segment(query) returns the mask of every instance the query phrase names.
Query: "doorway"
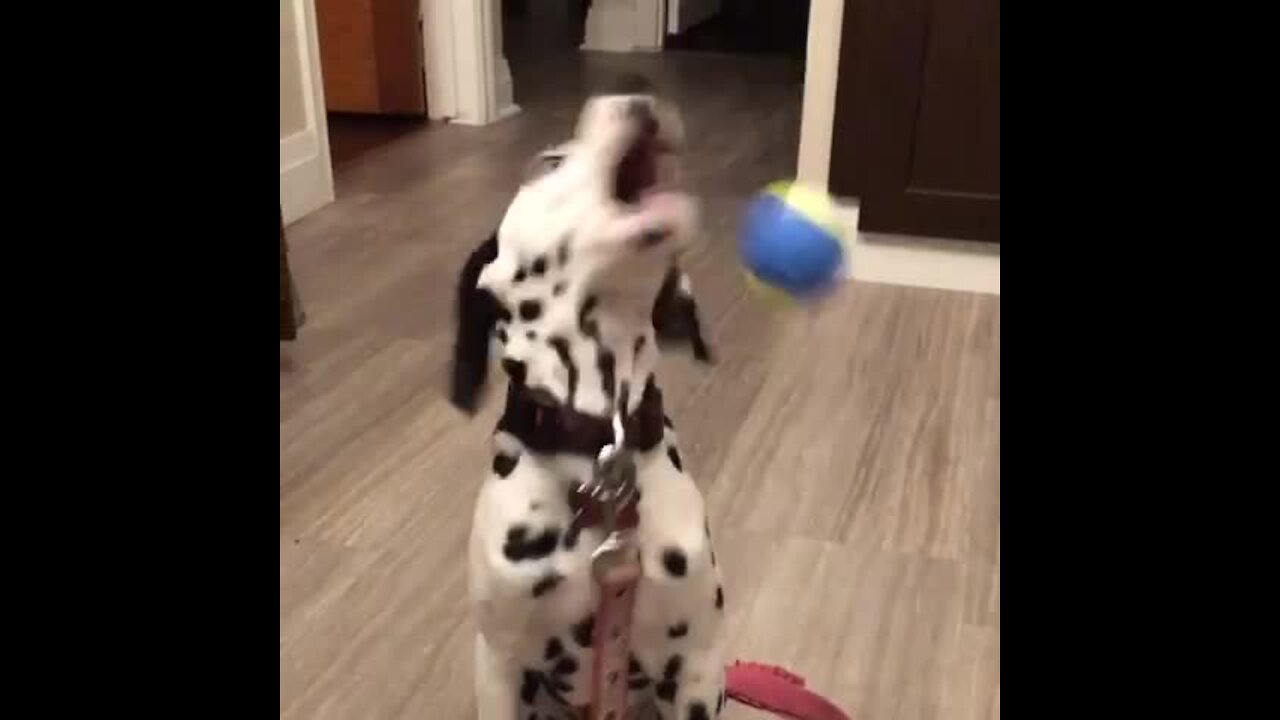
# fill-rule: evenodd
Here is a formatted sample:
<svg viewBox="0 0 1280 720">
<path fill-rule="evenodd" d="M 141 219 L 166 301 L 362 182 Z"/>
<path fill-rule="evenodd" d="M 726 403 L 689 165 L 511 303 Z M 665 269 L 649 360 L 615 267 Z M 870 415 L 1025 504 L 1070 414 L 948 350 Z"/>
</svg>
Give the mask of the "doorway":
<svg viewBox="0 0 1280 720">
<path fill-rule="evenodd" d="M 667 0 L 667 9 L 664 47 L 669 50 L 706 51 L 739 54 L 763 54 L 778 53 L 803 57 L 805 52 L 811 0 L 721 0 L 710 2 L 706 0 Z"/>
<path fill-rule="evenodd" d="M 330 150 L 333 166 L 337 170 L 394 141 L 425 126 L 428 118 L 420 0 L 315 0 L 318 37 Z"/>
<path fill-rule="evenodd" d="M 591 0 L 502 0 L 502 51 L 511 69 L 515 104 L 525 107 L 532 102 L 535 106 L 549 84 L 538 80 L 566 60 L 577 55 L 584 39 L 586 18 Z"/>
</svg>

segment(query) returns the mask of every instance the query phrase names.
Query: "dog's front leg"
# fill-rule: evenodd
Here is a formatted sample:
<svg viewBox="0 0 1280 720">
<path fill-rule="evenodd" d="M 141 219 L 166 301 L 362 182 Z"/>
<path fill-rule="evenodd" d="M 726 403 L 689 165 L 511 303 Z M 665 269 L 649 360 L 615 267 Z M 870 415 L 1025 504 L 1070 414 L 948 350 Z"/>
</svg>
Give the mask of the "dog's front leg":
<svg viewBox="0 0 1280 720">
<path fill-rule="evenodd" d="M 520 678 L 520 672 L 511 658 L 494 650 L 487 641 L 482 633 L 477 633 L 475 647 L 475 680 L 477 711 L 478 720 L 518 720 L 518 694 Z"/>
</svg>

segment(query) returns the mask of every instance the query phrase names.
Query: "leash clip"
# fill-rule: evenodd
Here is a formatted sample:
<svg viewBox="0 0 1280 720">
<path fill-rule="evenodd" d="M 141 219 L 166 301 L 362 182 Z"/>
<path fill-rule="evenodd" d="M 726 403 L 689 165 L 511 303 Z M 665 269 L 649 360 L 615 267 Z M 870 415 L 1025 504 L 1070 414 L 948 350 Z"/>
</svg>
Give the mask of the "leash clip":
<svg viewBox="0 0 1280 720">
<path fill-rule="evenodd" d="M 596 551 L 596 555 L 616 547 L 620 539 L 615 537 L 618 510 L 634 495 L 636 470 L 633 453 L 625 444 L 625 429 L 622 412 L 618 411 L 612 417 L 613 441 L 601 448 L 594 462 L 590 481 L 579 488 L 579 492 L 584 493 L 602 506 L 602 525 L 606 538 L 605 543 Z"/>
<path fill-rule="evenodd" d="M 588 720 L 617 720 L 626 716 L 628 687 L 627 677 L 636 584 L 642 572 L 637 548 L 625 532 L 617 530 L 618 514 L 636 491 L 636 466 L 633 450 L 626 446 L 622 413 L 618 411 L 613 417 L 613 441 L 601 448 L 594 463 L 591 493 L 602 506 L 602 526 L 606 539 L 592 552 L 591 567 L 599 597 L 592 643 L 591 705 L 587 715 Z"/>
</svg>

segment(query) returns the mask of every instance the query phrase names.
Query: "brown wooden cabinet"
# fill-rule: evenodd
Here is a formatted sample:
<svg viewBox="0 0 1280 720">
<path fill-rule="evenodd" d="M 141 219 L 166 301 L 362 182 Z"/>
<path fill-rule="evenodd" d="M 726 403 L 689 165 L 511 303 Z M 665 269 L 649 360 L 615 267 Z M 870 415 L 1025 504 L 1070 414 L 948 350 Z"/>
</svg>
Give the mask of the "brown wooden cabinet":
<svg viewBox="0 0 1280 720">
<path fill-rule="evenodd" d="M 830 173 L 831 189 L 838 195 L 860 198 L 860 229 L 866 231 L 1000 242 L 1000 0 L 845 0 Z"/>
<path fill-rule="evenodd" d="M 421 31 L 418 0 L 316 0 L 317 23 L 326 108 L 330 112 L 424 116 L 427 112 Z"/>
</svg>

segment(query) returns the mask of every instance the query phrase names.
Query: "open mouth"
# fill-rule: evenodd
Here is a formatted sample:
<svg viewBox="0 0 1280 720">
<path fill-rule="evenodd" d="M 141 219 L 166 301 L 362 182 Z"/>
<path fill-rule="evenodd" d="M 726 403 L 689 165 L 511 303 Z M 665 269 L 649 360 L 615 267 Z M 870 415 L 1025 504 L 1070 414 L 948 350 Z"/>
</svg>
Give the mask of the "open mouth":
<svg viewBox="0 0 1280 720">
<path fill-rule="evenodd" d="M 650 119 L 643 126 L 617 166 L 614 179 L 614 198 L 620 202 L 627 204 L 635 204 L 646 191 L 652 190 L 658 183 L 658 170 L 659 156 L 671 150 L 658 138 L 657 124 Z"/>
</svg>

